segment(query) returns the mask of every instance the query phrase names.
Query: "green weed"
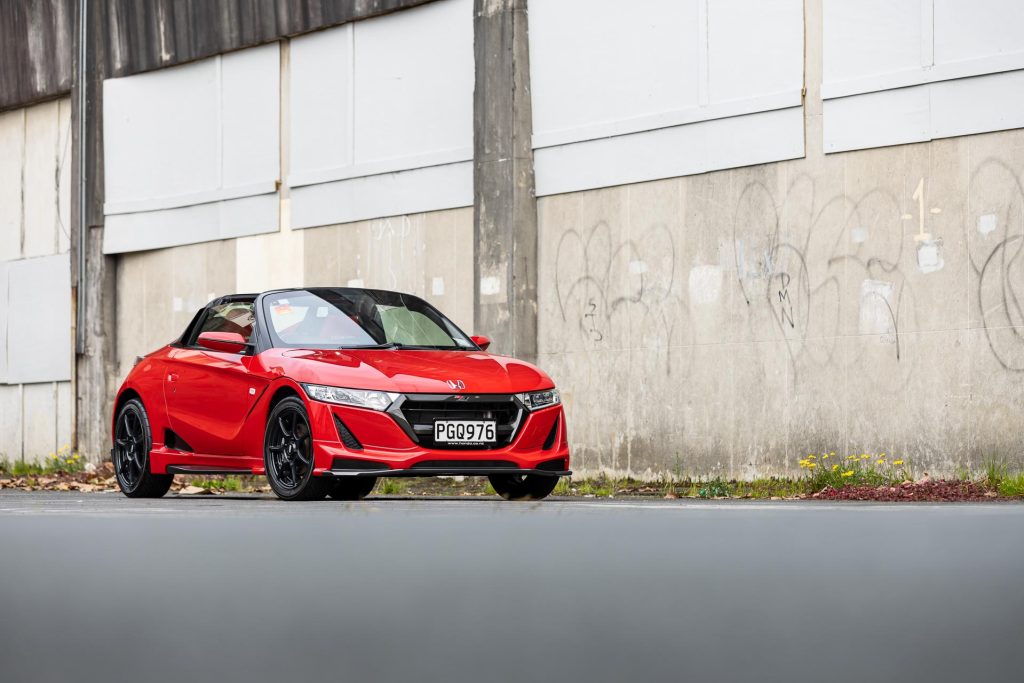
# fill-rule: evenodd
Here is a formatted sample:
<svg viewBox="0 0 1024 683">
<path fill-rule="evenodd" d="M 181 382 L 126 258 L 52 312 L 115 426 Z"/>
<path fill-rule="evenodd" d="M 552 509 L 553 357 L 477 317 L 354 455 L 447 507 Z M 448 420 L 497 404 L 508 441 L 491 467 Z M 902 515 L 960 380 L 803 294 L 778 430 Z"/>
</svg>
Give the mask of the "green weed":
<svg viewBox="0 0 1024 683">
<path fill-rule="evenodd" d="M 381 495 L 400 495 L 406 493 L 409 487 L 408 482 L 400 478 L 388 477 L 383 477 L 377 487 L 377 493 Z"/>
</svg>

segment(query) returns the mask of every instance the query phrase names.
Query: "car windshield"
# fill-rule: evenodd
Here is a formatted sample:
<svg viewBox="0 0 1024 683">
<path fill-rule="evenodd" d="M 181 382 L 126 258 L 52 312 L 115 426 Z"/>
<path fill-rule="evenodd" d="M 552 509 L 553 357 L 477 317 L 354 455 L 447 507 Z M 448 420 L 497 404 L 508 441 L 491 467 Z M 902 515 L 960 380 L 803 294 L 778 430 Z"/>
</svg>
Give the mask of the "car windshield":
<svg viewBox="0 0 1024 683">
<path fill-rule="evenodd" d="M 263 306 L 274 346 L 312 348 L 394 348 L 437 349 L 477 349 L 476 345 L 453 323 L 426 302 L 414 296 L 385 291 L 344 288 L 315 288 L 269 294 L 263 298 Z"/>
</svg>

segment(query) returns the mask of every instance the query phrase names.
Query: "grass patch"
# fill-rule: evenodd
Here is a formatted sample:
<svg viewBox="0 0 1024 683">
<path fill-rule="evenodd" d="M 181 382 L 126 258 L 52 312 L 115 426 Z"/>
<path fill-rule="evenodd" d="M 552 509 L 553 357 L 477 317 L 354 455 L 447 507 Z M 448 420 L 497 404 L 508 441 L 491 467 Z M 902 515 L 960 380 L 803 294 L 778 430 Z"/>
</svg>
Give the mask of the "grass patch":
<svg viewBox="0 0 1024 683">
<path fill-rule="evenodd" d="M 988 488 L 997 491 L 1000 495 L 1010 497 L 1019 497 L 1024 496 L 1024 472 L 1011 473 L 1004 461 L 990 460 L 984 463 L 984 482 Z"/>
<path fill-rule="evenodd" d="M 202 488 L 227 492 L 244 492 L 252 490 L 254 482 L 250 477 L 244 478 L 233 475 L 226 476 L 206 477 L 196 477 L 188 481 L 190 485 Z"/>
<path fill-rule="evenodd" d="M 1017 474 L 1007 475 L 1001 479 L 996 489 L 1000 495 L 1010 497 L 1024 497 L 1024 473 L 1015 473 Z"/>
<path fill-rule="evenodd" d="M 55 453 L 50 453 L 48 457 L 40 463 L 27 462 L 22 460 L 11 461 L 5 458 L 0 459 L 0 474 L 13 477 L 29 477 L 50 476 L 63 473 L 72 474 L 84 471 L 86 461 L 81 455 L 73 451 L 70 446 L 64 446 Z"/>
<path fill-rule="evenodd" d="M 383 495 L 400 495 L 406 493 L 409 488 L 408 482 L 401 478 L 389 477 L 382 477 L 376 487 L 376 493 Z"/>
</svg>

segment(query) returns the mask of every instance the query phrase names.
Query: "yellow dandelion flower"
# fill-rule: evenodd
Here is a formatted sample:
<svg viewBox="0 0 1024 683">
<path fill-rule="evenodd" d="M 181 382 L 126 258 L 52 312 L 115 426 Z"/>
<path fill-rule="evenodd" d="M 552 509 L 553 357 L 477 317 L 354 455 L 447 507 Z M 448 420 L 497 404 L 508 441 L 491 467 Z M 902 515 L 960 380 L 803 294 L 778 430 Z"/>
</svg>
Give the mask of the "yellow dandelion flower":
<svg viewBox="0 0 1024 683">
<path fill-rule="evenodd" d="M 893 462 L 894 465 L 903 465 L 904 463 L 905 462 L 901 459 L 898 459 Z"/>
<path fill-rule="evenodd" d="M 835 452 L 832 452 L 829 454 L 834 456 L 835 454 Z"/>
<path fill-rule="evenodd" d="M 831 468 L 831 469 L 834 473 L 839 467 L 839 465 L 837 464 L 833 464 Z"/>
<path fill-rule="evenodd" d="M 854 474 L 853 470 L 847 470 L 849 471 L 842 472 L 841 475 L 843 477 L 850 477 Z"/>
<path fill-rule="evenodd" d="M 822 460 L 827 459 L 831 456 L 829 454 L 824 454 Z"/>
<path fill-rule="evenodd" d="M 862 454 L 860 457 L 861 460 L 866 460 L 870 457 L 866 454 Z"/>
<path fill-rule="evenodd" d="M 884 458 L 881 458 L 876 461 L 876 464 L 884 464 L 885 462 Z"/>
<path fill-rule="evenodd" d="M 859 456 L 855 455 L 851 455 L 846 458 L 848 460 L 857 460 Z"/>
<path fill-rule="evenodd" d="M 808 458 L 809 460 L 813 460 L 817 458 L 816 457 L 815 455 L 809 455 Z"/>
<path fill-rule="evenodd" d="M 810 462 L 812 463 L 808 463 L 807 467 L 810 469 L 814 469 L 816 467 L 816 463 Z"/>
</svg>

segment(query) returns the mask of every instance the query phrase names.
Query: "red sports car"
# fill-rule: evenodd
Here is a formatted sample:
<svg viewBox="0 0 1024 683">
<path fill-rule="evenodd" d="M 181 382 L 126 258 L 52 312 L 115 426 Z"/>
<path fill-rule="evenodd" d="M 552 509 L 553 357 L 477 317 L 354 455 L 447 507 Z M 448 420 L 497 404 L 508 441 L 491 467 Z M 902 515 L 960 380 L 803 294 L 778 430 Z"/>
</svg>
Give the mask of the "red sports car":
<svg viewBox="0 0 1024 683">
<path fill-rule="evenodd" d="M 570 475 L 565 419 L 558 392 L 547 375 L 530 364 L 485 352 L 490 342 L 486 337 L 470 337 L 432 306 L 416 296 L 388 291 L 350 288 L 307 288 L 220 297 L 198 312 L 179 339 L 139 360 L 118 392 L 114 408 L 112 457 L 121 490 L 130 497 L 161 497 L 170 487 L 174 474 L 265 474 L 275 494 L 285 500 L 311 500 L 327 495 L 343 501 L 364 498 L 381 476 L 487 475 L 496 492 L 508 500 L 541 499 L 551 493 L 560 477 Z"/>
</svg>

